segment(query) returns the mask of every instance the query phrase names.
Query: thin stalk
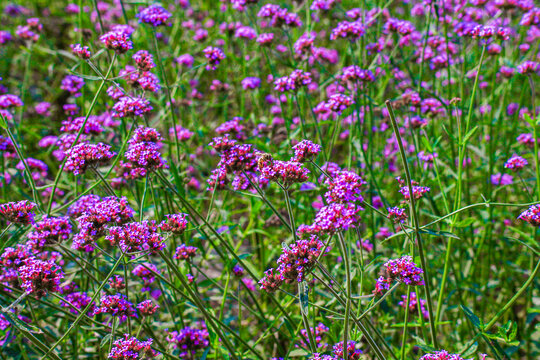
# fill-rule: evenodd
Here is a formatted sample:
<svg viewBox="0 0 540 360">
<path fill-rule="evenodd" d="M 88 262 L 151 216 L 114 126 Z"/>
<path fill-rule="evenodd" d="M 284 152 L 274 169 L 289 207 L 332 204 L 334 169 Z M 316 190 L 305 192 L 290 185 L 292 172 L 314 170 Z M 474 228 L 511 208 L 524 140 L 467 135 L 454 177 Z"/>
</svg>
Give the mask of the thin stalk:
<svg viewBox="0 0 540 360">
<path fill-rule="evenodd" d="M 423 240 L 420 234 L 420 228 L 418 216 L 415 204 L 415 199 L 413 193 L 412 181 L 405 151 L 400 134 L 391 102 L 388 99 L 385 103 L 388 110 L 394 133 L 397 139 L 401 157 L 405 172 L 409 192 L 410 206 L 410 211 L 413 221 L 415 232 L 422 268 L 424 273 L 426 297 L 428 307 L 430 327 L 433 348 L 438 348 L 438 345 L 436 335 L 435 320 L 433 316 L 433 307 L 430 289 L 430 279 L 427 265 L 426 256 L 424 252 Z"/>
</svg>

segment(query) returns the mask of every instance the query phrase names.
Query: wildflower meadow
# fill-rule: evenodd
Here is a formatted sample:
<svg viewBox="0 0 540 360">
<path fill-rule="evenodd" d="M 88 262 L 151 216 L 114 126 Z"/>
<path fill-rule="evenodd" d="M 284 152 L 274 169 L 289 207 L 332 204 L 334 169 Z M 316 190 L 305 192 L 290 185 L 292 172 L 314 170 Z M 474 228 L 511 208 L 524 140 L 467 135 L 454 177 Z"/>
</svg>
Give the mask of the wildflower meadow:
<svg viewBox="0 0 540 360">
<path fill-rule="evenodd" d="M 235 360 L 491 360 L 540 358 L 540 27 L 540 3 L 532 0 L 6 0 L 0 2 L 0 360 L 136 359 Z"/>
</svg>

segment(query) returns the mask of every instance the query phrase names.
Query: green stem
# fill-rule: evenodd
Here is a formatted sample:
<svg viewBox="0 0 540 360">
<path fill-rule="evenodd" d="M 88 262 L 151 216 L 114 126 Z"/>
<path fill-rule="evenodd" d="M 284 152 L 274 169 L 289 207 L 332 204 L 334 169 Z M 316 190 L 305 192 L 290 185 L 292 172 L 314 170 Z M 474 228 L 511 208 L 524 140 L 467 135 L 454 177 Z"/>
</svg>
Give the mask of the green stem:
<svg viewBox="0 0 540 360">
<path fill-rule="evenodd" d="M 385 104 L 389 112 L 393 130 L 397 140 L 403 165 L 405 171 L 406 179 L 408 187 L 410 203 L 410 212 L 412 216 L 416 237 L 417 244 L 421 261 L 421 265 L 424 273 L 426 298 L 428 307 L 430 327 L 433 348 L 438 348 L 438 345 L 436 335 L 435 320 L 433 316 L 433 307 L 430 289 L 430 279 L 427 265 L 426 256 L 424 252 L 423 240 L 420 234 L 420 228 L 413 190 L 412 181 L 406 155 L 399 130 L 391 103 L 387 100 Z"/>
</svg>

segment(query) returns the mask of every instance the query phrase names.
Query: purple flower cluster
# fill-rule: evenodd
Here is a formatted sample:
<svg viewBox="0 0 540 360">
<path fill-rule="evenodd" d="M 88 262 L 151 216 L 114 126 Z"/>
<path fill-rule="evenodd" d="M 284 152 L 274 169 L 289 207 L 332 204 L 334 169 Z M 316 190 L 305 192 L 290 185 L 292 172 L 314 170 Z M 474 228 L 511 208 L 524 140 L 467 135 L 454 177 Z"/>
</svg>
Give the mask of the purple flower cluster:
<svg viewBox="0 0 540 360">
<path fill-rule="evenodd" d="M 405 210 L 405 209 L 398 207 L 387 208 L 388 214 L 388 219 L 390 219 L 395 223 L 401 223 L 405 222 L 406 219 L 407 221 L 408 216 Z"/>
<path fill-rule="evenodd" d="M 72 248 L 80 251 L 93 252 L 95 248 L 96 241 L 106 233 L 106 225 L 113 223 L 119 225 L 128 221 L 134 214 L 134 210 L 130 207 L 126 198 L 109 197 L 101 199 L 95 197 L 95 195 L 90 195 L 80 199 L 69 208 L 68 213 L 72 217 L 78 216 L 77 220 L 79 223 L 79 232 L 74 236 Z"/>
<path fill-rule="evenodd" d="M 164 25 L 168 25 L 167 22 L 172 15 L 166 10 L 162 7 L 155 4 L 153 4 L 139 12 L 136 16 L 139 20 L 139 22 L 149 24 L 156 27 Z"/>
<path fill-rule="evenodd" d="M 93 144 L 82 143 L 74 146 L 67 152 L 67 159 L 65 165 L 66 171 L 72 172 L 76 175 L 85 173 L 88 167 L 96 168 L 99 166 L 105 165 L 114 157 L 115 153 L 110 151 L 111 146 L 103 143 Z"/>
<path fill-rule="evenodd" d="M 62 80 L 61 85 L 61 89 L 69 92 L 72 96 L 76 97 L 81 96 L 80 90 L 84 85 L 85 83 L 83 79 L 77 76 L 72 75 L 68 75 Z"/>
<path fill-rule="evenodd" d="M 519 215 L 517 219 L 527 222 L 532 225 L 540 227 L 540 205 L 536 204 L 531 206 L 526 210 Z"/>
<path fill-rule="evenodd" d="M 163 159 L 159 150 L 161 146 L 161 136 L 156 129 L 141 126 L 135 130 L 133 137 L 128 142 L 128 149 L 125 154 L 126 162 L 120 162 L 120 166 L 122 170 L 122 174 L 125 179 L 136 179 L 146 176 L 148 171 L 153 171 L 167 167 L 166 161 Z"/>
<path fill-rule="evenodd" d="M 220 48 L 214 47 L 208 47 L 203 50 L 203 52 L 208 61 L 206 68 L 208 70 L 216 70 L 218 65 L 220 64 L 222 60 L 226 57 L 224 53 Z"/>
<path fill-rule="evenodd" d="M 193 246 L 189 246 L 185 244 L 182 244 L 176 248 L 174 257 L 175 259 L 184 260 L 190 260 L 194 257 L 195 257 L 198 250 L 198 248 Z"/>
<path fill-rule="evenodd" d="M 505 168 L 515 171 L 518 171 L 524 168 L 528 164 L 527 160 L 522 157 L 517 155 L 513 155 L 504 165 Z"/>
<path fill-rule="evenodd" d="M 446 351 L 447 350 L 442 350 L 433 353 L 427 354 L 421 357 L 419 360 L 466 360 L 463 358 L 458 354 L 452 354 Z"/>
<path fill-rule="evenodd" d="M 119 319 L 120 323 L 126 321 L 128 317 L 137 317 L 135 308 L 132 303 L 128 301 L 125 295 L 119 293 L 115 295 L 107 295 L 103 296 L 100 300 L 100 305 L 95 307 L 94 315 L 103 314 L 108 314 L 114 317 Z"/>
<path fill-rule="evenodd" d="M 131 49 L 132 49 L 133 45 L 132 41 L 130 39 L 130 34 L 126 32 L 122 31 L 111 31 L 106 33 L 100 37 L 100 40 L 108 49 L 113 50 L 118 54 L 122 54 L 126 52 Z"/>
<path fill-rule="evenodd" d="M 411 292 L 410 294 L 409 307 L 410 312 L 413 313 L 417 312 L 418 309 L 422 315 L 425 319 L 429 319 L 429 314 L 426 308 L 425 307 L 426 301 L 417 297 L 417 293 L 415 292 Z M 399 302 L 399 305 L 406 309 L 407 305 L 407 295 L 403 295 L 401 296 L 403 300 Z"/>
<path fill-rule="evenodd" d="M 332 178 L 328 178 L 325 182 L 327 189 L 325 196 L 326 200 L 330 203 L 339 203 L 360 202 L 364 200 L 361 194 L 363 187 L 366 183 L 359 175 L 351 171 L 342 170 L 335 173 Z"/>
<path fill-rule="evenodd" d="M 199 329 L 191 327 L 186 327 L 179 331 L 168 332 L 167 337 L 167 341 L 172 344 L 173 348 L 178 349 L 180 358 L 192 358 L 196 355 L 197 351 L 207 348 L 209 345 L 209 334 L 204 326 L 203 329 Z"/>
<path fill-rule="evenodd" d="M 390 260 L 384 264 L 385 270 L 385 276 L 381 276 L 377 281 L 374 293 L 376 294 L 380 294 L 389 289 L 392 283 L 396 281 L 412 286 L 424 285 L 424 281 L 422 276 L 423 270 L 416 265 L 412 260 L 412 257 L 407 255 L 396 259 Z"/>
<path fill-rule="evenodd" d="M 312 81 L 311 73 L 305 72 L 302 70 L 296 69 L 288 76 L 283 77 L 279 78 L 274 81 L 275 90 L 280 92 L 295 91 L 301 87 L 309 85 Z"/>
<path fill-rule="evenodd" d="M 305 163 L 303 162 L 311 161 L 322 149 L 320 145 L 314 143 L 309 140 L 302 140 L 301 142 L 293 146 L 292 148 L 294 151 L 294 155 L 291 159 L 292 162 Z"/>
<path fill-rule="evenodd" d="M 309 360 L 344 360 L 344 342 L 339 342 L 333 346 L 332 350 L 332 354 L 330 355 L 315 353 L 313 355 Z M 357 360 L 361 358 L 362 352 L 361 350 L 357 348 L 358 344 L 355 341 L 349 340 L 347 344 L 347 353 L 348 355 L 346 360 Z"/>
<path fill-rule="evenodd" d="M 360 21 L 354 21 L 352 22 L 346 21 L 338 23 L 336 28 L 332 29 L 330 36 L 330 40 L 335 40 L 339 38 L 344 38 L 353 41 L 361 37 L 365 34 L 365 29 Z"/>
<path fill-rule="evenodd" d="M 78 57 L 84 60 L 86 60 L 90 59 L 91 55 L 91 53 L 88 46 L 83 46 L 80 44 L 74 44 L 70 45 L 72 52 Z"/>
<path fill-rule="evenodd" d="M 17 202 L 12 202 L 0 204 L 0 215 L 10 222 L 14 223 L 25 224 L 25 225 L 33 223 L 35 214 L 33 210 L 36 206 L 36 204 L 25 200 Z"/>
<path fill-rule="evenodd" d="M 166 232 L 170 232 L 176 235 L 180 235 L 184 232 L 186 228 L 188 223 L 187 218 L 187 214 L 180 213 L 176 214 L 171 214 L 165 215 L 166 219 L 162 221 L 159 225 L 160 230 Z"/>
<path fill-rule="evenodd" d="M 423 197 L 426 193 L 430 192 L 431 189 L 428 187 L 423 187 L 418 185 L 418 183 L 413 180 L 412 182 L 411 180 L 412 186 L 412 193 L 415 200 L 417 200 Z M 399 191 L 402 195 L 403 196 L 405 201 L 409 201 L 410 199 L 409 186 L 406 182 L 406 181 L 398 177 L 397 180 L 401 187 L 400 187 Z"/>
<path fill-rule="evenodd" d="M 149 101 L 143 97 L 136 97 L 122 96 L 117 103 L 114 104 L 113 109 L 113 117 L 117 117 L 120 118 L 127 117 L 142 116 L 153 109 Z"/>
<path fill-rule="evenodd" d="M 266 4 L 259 10 L 258 17 L 270 20 L 270 26 L 275 27 L 288 27 L 292 28 L 296 27 L 300 27 L 303 25 L 300 18 L 297 14 L 288 12 L 288 10 L 277 5 L 273 4 Z"/>
<path fill-rule="evenodd" d="M 68 217 L 50 217 L 45 215 L 42 219 L 33 225 L 32 231 L 27 234 L 33 248 L 40 249 L 47 245 L 53 245 L 61 242 L 67 240 L 72 232 L 72 227 Z"/>
<path fill-rule="evenodd" d="M 61 268 L 52 260 L 41 260 L 35 257 L 30 257 L 24 260 L 24 265 L 18 269 L 19 275 L 21 282 L 21 287 L 29 294 L 31 294 L 39 298 L 44 297 L 49 292 L 58 292 L 61 280 L 64 278 L 64 274 Z"/>
<path fill-rule="evenodd" d="M 289 246 L 284 246 L 281 255 L 277 261 L 278 266 L 276 270 L 276 274 L 274 274 L 273 269 L 267 270 L 264 278 L 259 281 L 261 290 L 272 292 L 278 289 L 283 282 L 289 284 L 304 281 L 306 277 L 316 264 L 317 260 L 321 255 L 325 246 L 317 236 L 313 235 L 307 240 L 301 239 L 297 241 Z"/>
<path fill-rule="evenodd" d="M 314 335 L 316 349 L 320 350 L 324 350 L 328 347 L 327 343 L 323 342 L 323 337 L 328 333 L 330 329 L 322 323 L 318 323 L 316 327 L 312 327 L 308 330 Z M 295 347 L 300 347 L 305 349 L 309 349 L 309 342 L 308 331 L 305 329 L 301 329 L 300 332 L 301 336 L 300 340 L 300 344 L 296 344 Z"/>
<path fill-rule="evenodd" d="M 131 253 L 144 251 L 148 251 L 151 253 L 155 253 L 161 250 L 165 247 L 164 240 L 158 231 L 158 228 L 154 220 L 149 221 L 135 222 L 126 223 L 120 226 L 115 226 L 109 227 L 109 234 L 104 238 L 110 242 L 112 246 L 117 246 L 125 253 Z"/>
<path fill-rule="evenodd" d="M 148 359 L 156 356 L 160 354 L 151 348 L 153 341 L 151 338 L 146 341 L 140 341 L 134 337 L 130 337 L 128 334 L 124 334 L 124 339 L 119 339 L 114 342 L 110 352 L 108 356 L 109 359 L 126 360 Z"/>
<path fill-rule="evenodd" d="M 294 183 L 298 183 L 307 181 L 310 173 L 308 169 L 304 168 L 303 164 L 301 163 L 290 161 L 283 161 L 270 159 L 272 160 L 259 160 L 258 164 L 258 168 L 264 178 L 270 181 L 274 181 L 283 185 L 281 186 L 287 187 Z"/>
<path fill-rule="evenodd" d="M 157 304 L 156 304 L 151 300 L 147 300 L 143 301 L 137 305 L 137 308 L 142 315 L 145 316 L 150 316 L 154 315 L 159 309 L 161 307 Z"/>
</svg>

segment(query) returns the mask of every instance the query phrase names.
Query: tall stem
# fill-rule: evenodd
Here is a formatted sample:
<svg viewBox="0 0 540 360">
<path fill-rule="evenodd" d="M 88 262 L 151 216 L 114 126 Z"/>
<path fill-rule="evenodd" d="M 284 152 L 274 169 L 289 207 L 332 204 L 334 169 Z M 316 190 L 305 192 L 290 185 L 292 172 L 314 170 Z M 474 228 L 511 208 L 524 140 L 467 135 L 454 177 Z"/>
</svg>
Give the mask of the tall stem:
<svg viewBox="0 0 540 360">
<path fill-rule="evenodd" d="M 426 256 L 424 252 L 423 240 L 420 234 L 420 227 L 414 199 L 412 181 L 405 152 L 393 109 L 393 107 L 388 99 L 385 103 L 389 113 L 394 133 L 397 139 L 401 157 L 405 172 L 406 179 L 408 187 L 410 203 L 410 212 L 413 219 L 414 228 L 422 267 L 424 273 L 426 298 L 428 309 L 431 335 L 432 339 L 432 344 L 434 348 L 438 348 L 435 325 L 435 320 L 433 316 L 433 306 L 431 298 L 429 273 L 427 265 Z"/>
</svg>

